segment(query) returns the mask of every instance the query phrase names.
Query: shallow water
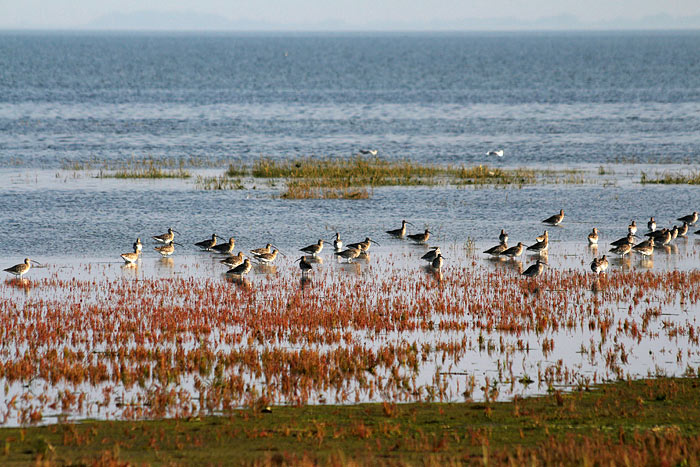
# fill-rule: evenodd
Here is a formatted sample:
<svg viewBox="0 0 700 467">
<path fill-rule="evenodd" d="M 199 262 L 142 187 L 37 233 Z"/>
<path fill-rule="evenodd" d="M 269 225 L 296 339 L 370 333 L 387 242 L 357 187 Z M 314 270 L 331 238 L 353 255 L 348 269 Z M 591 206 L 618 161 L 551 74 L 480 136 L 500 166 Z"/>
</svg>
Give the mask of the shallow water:
<svg viewBox="0 0 700 467">
<path fill-rule="evenodd" d="M 232 399 L 233 406 L 246 404 L 248 391 L 267 395 L 273 403 L 343 403 L 384 400 L 425 400 L 502 399 L 586 386 L 611 379 L 664 374 L 682 374 L 700 364 L 697 340 L 700 295 L 677 290 L 669 273 L 696 270 L 700 247 L 694 240 L 681 241 L 668 251 L 658 250 L 650 261 L 636 257 L 612 262 L 608 274 L 598 278 L 586 269 L 595 253 L 581 243 L 553 242 L 545 259 L 549 265 L 543 277 L 529 281 L 519 277 L 523 268 L 541 256 L 526 255 L 518 260 L 491 260 L 479 252 L 487 243 L 441 245 L 447 262 L 440 276 L 431 271 L 420 258 L 428 246 L 377 237 L 383 245 L 371 248 L 369 259 L 350 264 L 338 262 L 328 250 L 305 281 L 290 257 L 280 257 L 272 267 L 257 266 L 242 282 L 225 276 L 220 254 L 177 252 L 169 259 L 155 258 L 149 247 L 137 266 L 125 266 L 106 257 L 87 261 L 66 257 L 31 271 L 28 280 L 0 282 L 0 290 L 5 309 L 2 358 L 9 366 L 31 349 L 42 356 L 53 349 L 83 351 L 88 357 L 79 365 L 96 369 L 103 361 L 109 380 L 75 384 L 62 380 L 57 366 L 53 384 L 40 377 L 11 379 L 3 392 L 6 403 L 16 395 L 21 398 L 3 409 L 8 426 L 26 422 L 32 410 L 41 410 L 44 423 L 60 418 L 180 415 L 196 410 L 219 412 L 226 407 L 201 400 L 207 384 L 230 375 L 241 377 L 248 389 Z M 145 349 L 195 352 L 199 347 L 211 348 L 222 362 L 238 351 L 289 354 L 311 351 L 330 358 L 337 349 L 362 347 L 380 354 L 399 347 L 398 362 L 365 375 L 345 374 L 342 385 L 320 378 L 298 394 L 284 389 L 285 372 L 242 361 L 216 378 L 210 371 L 182 371 L 169 386 L 156 376 L 159 358 L 146 358 L 148 377 L 136 384 L 115 376 L 114 357 L 118 352 L 123 371 L 144 361 L 128 352 Z M 173 389 L 181 394 L 161 412 L 153 412 L 154 395 Z M 51 409 L 67 390 L 85 398 L 81 406 L 65 403 L 62 410 Z M 174 335 L 167 315 L 180 314 L 189 309 Z M 414 347 L 424 354 L 414 365 L 402 361 Z M 34 312 L 46 318 L 46 331 L 34 321 Z M 339 342 L 322 337 L 338 331 L 344 336 Z M 124 326 L 141 328 L 140 335 L 120 331 Z M 221 297 L 211 303 L 204 298 L 211 292 Z M 255 337 L 260 332 L 271 333 L 269 340 Z M 298 321 L 298 313 L 310 315 L 305 321 Z M 668 281 L 668 287 L 655 285 L 658 280 Z M 27 394 L 45 395 L 41 402 Z M 697 290 L 697 273 L 691 289 Z M 28 340 L 33 333 L 43 337 Z M 518 382 L 529 377 L 533 383 Z"/>
<path fill-rule="evenodd" d="M 414 232 L 430 228 L 439 243 L 490 242 L 503 227 L 511 234 L 511 242 L 528 242 L 544 228 L 540 221 L 564 208 L 567 216 L 562 226 L 550 230 L 552 242 L 584 242 L 592 227 L 597 226 L 605 243 L 626 235 L 626 227 L 633 218 L 643 228 L 650 216 L 655 216 L 659 227 L 671 227 L 678 217 L 697 210 L 700 187 L 681 185 L 639 185 L 639 175 L 628 175 L 618 168 L 608 181 L 594 174 L 586 175 L 594 183 L 572 184 L 543 184 L 506 189 L 441 186 L 375 188 L 368 200 L 287 200 L 279 198 L 282 182 L 273 187 L 259 180 L 248 183 L 245 190 L 202 191 L 190 180 L 125 180 L 92 178 L 86 172 L 78 172 L 79 179 L 70 171 L 5 169 L 0 174 L 9 183 L 0 190 L 0 205 L 9 207 L 0 213 L 0 236 L 7 240 L 0 245 L 0 254 L 9 261 L 31 257 L 40 260 L 77 255 L 85 260 L 104 260 L 128 251 L 136 237 L 146 239 L 165 232 L 169 226 L 182 233 L 176 238 L 191 250 L 194 243 L 216 234 L 224 238 L 235 237 L 237 245 L 244 251 L 273 242 L 283 250 L 294 251 L 321 238 L 328 240 L 338 231 L 346 243 L 360 241 L 369 236 L 381 242 L 385 230 L 397 228 L 403 218 L 415 224 L 408 230 Z"/>
</svg>

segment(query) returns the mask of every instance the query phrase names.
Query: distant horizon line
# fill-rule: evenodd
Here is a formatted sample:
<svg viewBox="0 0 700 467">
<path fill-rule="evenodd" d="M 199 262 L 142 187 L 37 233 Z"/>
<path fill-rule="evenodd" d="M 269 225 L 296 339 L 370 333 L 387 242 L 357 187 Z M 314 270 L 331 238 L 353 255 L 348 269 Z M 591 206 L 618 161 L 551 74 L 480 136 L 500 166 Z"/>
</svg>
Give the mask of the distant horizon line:
<svg viewBox="0 0 700 467">
<path fill-rule="evenodd" d="M 87 32 L 94 33 L 237 33 L 295 33 L 308 34 L 319 33 L 330 34 L 337 33 L 341 34 L 354 33 L 392 34 L 397 33 L 484 33 L 595 33 L 602 32 L 623 33 L 646 32 L 700 32 L 700 27 L 656 28 L 583 28 L 577 29 L 555 28 L 505 28 L 483 29 L 244 29 L 167 29 L 157 28 L 153 29 L 129 28 L 104 28 L 76 27 L 65 28 L 23 27 L 0 27 L 0 32 L 40 32 L 73 33 Z"/>
</svg>

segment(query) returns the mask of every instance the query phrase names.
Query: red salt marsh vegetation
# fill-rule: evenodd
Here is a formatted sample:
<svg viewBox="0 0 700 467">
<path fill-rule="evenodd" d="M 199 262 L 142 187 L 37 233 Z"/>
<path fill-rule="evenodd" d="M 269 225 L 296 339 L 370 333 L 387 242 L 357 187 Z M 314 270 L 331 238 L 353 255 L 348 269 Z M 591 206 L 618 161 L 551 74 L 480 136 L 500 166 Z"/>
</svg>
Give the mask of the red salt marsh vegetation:
<svg viewBox="0 0 700 467">
<path fill-rule="evenodd" d="M 536 280 L 522 279 L 513 269 L 484 267 L 468 257 L 449 266 L 441 276 L 403 268 L 401 258 L 389 255 L 378 263 L 318 266 L 310 279 L 299 280 L 298 271 L 283 266 L 278 274 L 261 274 L 242 281 L 182 276 L 129 280 L 117 277 L 64 278 L 63 270 L 50 267 L 44 277 L 21 281 L 9 280 L 0 283 L 0 380 L 3 384 L 0 423 L 10 426 L 89 417 L 126 420 L 230 414 L 243 407 L 371 402 L 427 402 L 507 400 L 517 396 L 586 388 L 605 381 L 668 374 L 697 375 L 699 327 L 695 319 L 700 297 L 700 271 L 615 270 L 596 279 L 583 270 L 550 268 Z"/>
</svg>

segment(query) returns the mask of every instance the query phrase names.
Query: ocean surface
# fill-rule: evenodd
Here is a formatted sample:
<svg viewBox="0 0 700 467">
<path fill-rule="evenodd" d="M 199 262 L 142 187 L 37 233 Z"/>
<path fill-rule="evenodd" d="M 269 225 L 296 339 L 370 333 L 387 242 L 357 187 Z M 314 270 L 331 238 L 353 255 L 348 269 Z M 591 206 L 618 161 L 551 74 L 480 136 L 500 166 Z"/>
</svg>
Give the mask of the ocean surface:
<svg viewBox="0 0 700 467">
<path fill-rule="evenodd" d="M 487 149 L 503 146 L 507 154 L 506 165 L 605 163 L 629 160 L 641 162 L 696 162 L 700 149 L 700 32 L 457 34 L 176 34 L 4 33 L 0 33 L 0 167 L 58 168 L 61 162 L 148 156 L 157 157 L 199 157 L 212 161 L 249 160 L 261 154 L 279 158 L 300 155 L 348 156 L 365 147 L 378 148 L 385 157 L 444 163 L 481 162 Z"/>
</svg>

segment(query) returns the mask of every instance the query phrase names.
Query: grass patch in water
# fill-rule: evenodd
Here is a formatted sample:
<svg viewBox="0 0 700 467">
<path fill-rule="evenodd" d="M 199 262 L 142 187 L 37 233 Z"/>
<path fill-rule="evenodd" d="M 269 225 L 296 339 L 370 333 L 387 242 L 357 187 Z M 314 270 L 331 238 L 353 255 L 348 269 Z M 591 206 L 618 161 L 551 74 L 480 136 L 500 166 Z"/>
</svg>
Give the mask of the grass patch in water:
<svg viewBox="0 0 700 467">
<path fill-rule="evenodd" d="M 147 159 L 133 159 L 124 162 L 122 166 L 112 171 L 106 172 L 100 171 L 99 178 L 106 178 L 129 179 L 153 179 L 174 178 L 181 179 L 190 178 L 191 174 L 184 168 L 183 160 L 178 168 L 171 168 L 163 165 L 163 161 L 149 158 Z"/>
<path fill-rule="evenodd" d="M 535 183 L 537 179 L 537 173 L 531 169 L 506 169 L 494 168 L 483 165 L 477 165 L 479 166 L 454 168 L 450 167 L 446 168 L 447 174 L 456 178 L 459 182 L 469 184 L 515 185 L 521 185 Z"/>
<path fill-rule="evenodd" d="M 366 187 L 327 185 L 324 184 L 324 180 L 291 180 L 287 182 L 285 191 L 279 196 L 284 199 L 367 199 L 371 196 L 370 191 Z"/>
<path fill-rule="evenodd" d="M 375 157 L 356 156 L 348 159 L 320 158 L 307 157 L 284 161 L 276 161 L 269 158 L 260 158 L 253 164 L 251 175 L 258 178 L 277 178 L 297 180 L 305 180 L 320 187 L 332 187 L 340 189 L 353 186 L 408 186 L 444 184 L 519 184 L 534 183 L 536 179 L 536 171 L 527 169 L 503 169 L 480 165 L 471 167 L 459 166 L 444 166 L 429 164 L 421 164 L 405 160 L 392 161 Z"/>
<path fill-rule="evenodd" d="M 163 169 L 156 167 L 144 167 L 140 168 L 124 169 L 106 173 L 101 171 L 98 178 L 134 179 L 163 179 L 167 178 L 174 179 L 186 179 L 191 177 L 191 174 L 187 171 L 183 169 L 171 170 Z"/>
<path fill-rule="evenodd" d="M 246 166 L 242 164 L 230 164 L 225 175 L 232 178 L 235 177 L 239 177 L 246 176 L 248 173 Z"/>
<path fill-rule="evenodd" d="M 553 391 L 550 395 L 496 403 L 492 402 L 331 405 L 293 407 L 289 406 L 272 407 L 270 414 L 261 412 L 264 402 L 217 417 L 208 416 L 146 421 L 91 421 L 44 426 L 0 429 L 0 461 L 3 465 L 54 464 L 158 464 L 198 465 L 202 464 L 285 465 L 351 464 L 356 465 L 532 465 L 695 465 L 700 454 L 700 401 L 697 397 L 700 380 L 692 377 L 626 381 L 601 385 L 593 390 L 568 393 Z"/>
<path fill-rule="evenodd" d="M 674 172 L 676 173 L 666 172 L 662 174 L 657 174 L 657 178 L 649 178 L 645 172 L 642 172 L 641 176 L 640 183 L 645 184 L 677 184 L 700 185 L 700 171 L 692 171 L 688 173 Z"/>
<path fill-rule="evenodd" d="M 240 178 L 229 178 L 228 176 L 210 177 L 202 176 L 198 175 L 196 178 L 195 184 L 199 189 L 208 190 L 233 190 L 231 189 L 240 190 L 245 189 L 245 186 Z"/>
<path fill-rule="evenodd" d="M 348 159 L 303 157 L 287 161 L 276 161 L 269 158 L 260 158 L 252 166 L 252 176 L 259 178 L 277 178 L 318 180 L 325 186 L 330 186 L 337 182 L 338 187 L 347 186 L 377 186 L 400 185 L 418 185 L 434 183 L 434 178 L 442 175 L 445 169 L 436 166 L 417 164 L 406 160 L 398 161 L 391 161 L 375 157 L 367 157 L 358 156 Z"/>
<path fill-rule="evenodd" d="M 205 158 L 196 156 L 186 157 L 164 157 L 160 158 L 150 157 L 139 157 L 133 156 L 124 160 L 101 159 L 94 156 L 91 160 L 73 161 L 63 161 L 61 164 L 61 170 L 81 171 L 92 171 L 129 172 L 142 170 L 149 167 L 153 167 L 165 171 L 184 171 L 186 167 L 195 168 L 208 168 L 220 166 L 220 164 Z"/>
</svg>

